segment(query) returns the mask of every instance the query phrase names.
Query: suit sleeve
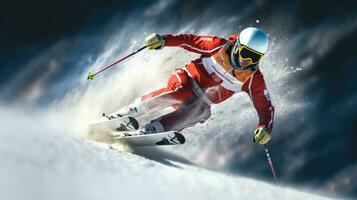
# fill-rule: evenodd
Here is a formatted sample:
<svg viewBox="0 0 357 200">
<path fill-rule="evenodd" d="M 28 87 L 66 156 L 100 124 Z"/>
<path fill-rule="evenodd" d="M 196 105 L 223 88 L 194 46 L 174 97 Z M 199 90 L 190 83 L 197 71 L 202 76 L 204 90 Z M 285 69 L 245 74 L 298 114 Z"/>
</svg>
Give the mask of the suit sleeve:
<svg viewBox="0 0 357 200">
<path fill-rule="evenodd" d="M 209 56 L 213 54 L 219 50 L 227 41 L 226 39 L 212 36 L 199 36 L 191 34 L 179 34 L 175 35 L 167 34 L 163 36 L 165 39 L 165 46 L 174 47 L 181 47 L 191 52 L 197 53 L 205 56 Z"/>
<path fill-rule="evenodd" d="M 260 72 L 255 74 L 249 79 L 244 83 L 243 90 L 248 93 L 250 97 L 257 112 L 259 119 L 258 127 L 266 127 L 270 133 L 272 132 L 274 120 L 274 107 L 272 104 L 269 93 L 266 87 L 264 79 L 262 74 Z"/>
</svg>

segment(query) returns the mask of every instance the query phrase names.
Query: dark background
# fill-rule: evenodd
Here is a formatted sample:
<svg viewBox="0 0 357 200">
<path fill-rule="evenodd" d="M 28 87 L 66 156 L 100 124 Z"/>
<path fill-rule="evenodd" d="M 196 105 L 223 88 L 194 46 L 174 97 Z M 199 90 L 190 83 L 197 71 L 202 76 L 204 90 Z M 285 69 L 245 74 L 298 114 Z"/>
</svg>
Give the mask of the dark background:
<svg viewBox="0 0 357 200">
<path fill-rule="evenodd" d="M 300 186 L 313 186 L 331 192 L 353 197 L 357 197 L 357 132 L 357 94 L 356 85 L 357 63 L 356 59 L 357 29 L 354 28 L 337 41 L 324 41 L 333 43 L 332 47 L 322 54 L 318 54 L 319 46 L 304 49 L 293 59 L 302 60 L 312 56 L 316 61 L 313 66 L 296 76 L 295 84 L 302 80 L 310 84 L 303 89 L 304 96 L 308 96 L 312 99 L 318 99 L 319 103 L 307 112 L 294 114 L 293 118 L 303 115 L 307 118 L 302 122 L 297 121 L 294 125 L 278 129 L 286 133 L 284 137 L 276 138 L 273 145 L 280 147 L 272 151 L 278 164 L 278 169 L 283 182 Z M 99 37 L 96 30 L 103 28 L 108 20 L 119 15 L 125 18 L 126 14 L 151 5 L 154 1 L 101 1 L 83 0 L 71 1 L 67 0 L 57 1 L 14 1 L 0 1 L 0 99 L 5 102 L 10 102 L 21 97 L 20 92 L 5 90 L 8 84 L 16 74 L 21 74 L 29 60 L 47 50 L 50 46 L 64 38 L 69 38 L 84 34 L 88 37 Z M 163 24 L 176 23 L 178 27 L 187 24 L 200 14 L 197 8 L 204 10 L 215 6 L 216 16 L 223 16 L 227 13 L 234 13 L 243 8 L 252 7 L 243 20 L 261 18 L 268 22 L 267 26 L 274 26 L 273 22 L 276 17 L 290 16 L 284 22 L 294 25 L 282 31 L 294 33 L 304 30 L 311 30 L 322 24 L 333 27 L 339 25 L 336 31 L 343 31 L 344 23 L 356 23 L 357 4 L 353 1 L 312 0 L 290 1 L 284 0 L 262 1 L 232 1 L 195 0 L 191 1 L 175 1 L 173 6 L 151 19 Z M 232 160 L 230 164 L 230 170 L 249 175 L 260 173 L 264 178 L 269 178 L 269 173 L 257 171 L 251 166 L 264 165 L 263 161 L 257 161 L 252 155 L 251 159 L 241 160 Z M 289 161 L 284 156 L 279 157 L 279 151 L 285 151 L 290 155 L 298 156 L 300 152 L 308 152 L 309 156 L 303 166 L 296 168 L 293 175 L 285 176 L 283 167 L 289 165 Z M 312 136 L 310 140 L 298 149 L 289 149 L 289 142 L 301 134 L 307 135 L 310 131 Z M 26 90 L 26 83 L 15 87 L 15 90 Z M 66 63 L 74 59 L 70 57 L 61 63 L 66 71 Z M 92 53 L 100 50 L 100 46 L 91 47 Z M 48 99 L 54 99 L 58 97 L 50 92 Z M 35 74 L 27 79 L 36 78 Z M 321 38 L 326 33 L 320 32 Z M 88 49 L 83 49 L 84 55 Z"/>
</svg>

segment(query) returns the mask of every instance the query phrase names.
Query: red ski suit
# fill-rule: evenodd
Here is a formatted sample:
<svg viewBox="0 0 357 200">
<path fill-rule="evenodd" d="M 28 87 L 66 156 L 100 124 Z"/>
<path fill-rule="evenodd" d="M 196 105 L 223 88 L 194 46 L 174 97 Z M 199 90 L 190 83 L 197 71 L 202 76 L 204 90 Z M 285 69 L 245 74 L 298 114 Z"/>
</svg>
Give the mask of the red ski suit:
<svg viewBox="0 0 357 200">
<path fill-rule="evenodd" d="M 211 36 L 198 36 L 190 34 L 184 34 L 172 35 L 168 34 L 163 36 L 165 39 L 165 46 L 170 47 L 181 47 L 191 52 L 201 54 L 201 58 L 192 61 L 183 68 L 176 69 L 169 79 L 166 87 L 152 92 L 142 97 L 143 101 L 157 97 L 172 98 L 182 103 L 176 106 L 177 110 L 173 113 L 164 116 L 158 119 L 160 123 L 164 126 L 165 130 L 180 129 L 193 125 L 199 122 L 203 122 L 210 117 L 210 103 L 217 104 L 229 98 L 236 92 L 244 91 L 249 95 L 258 114 L 259 118 L 258 128 L 264 126 L 271 132 L 273 127 L 274 109 L 269 96 L 269 93 L 266 87 L 263 75 L 258 68 L 255 72 L 250 72 L 244 81 L 240 81 L 231 79 L 236 75 L 231 76 L 232 70 L 227 72 L 222 71 L 223 68 L 213 63 L 211 57 L 216 54 L 226 45 L 230 42 L 234 42 L 238 36 L 233 34 L 229 40 Z M 200 88 L 202 92 L 197 95 L 194 84 Z"/>
</svg>

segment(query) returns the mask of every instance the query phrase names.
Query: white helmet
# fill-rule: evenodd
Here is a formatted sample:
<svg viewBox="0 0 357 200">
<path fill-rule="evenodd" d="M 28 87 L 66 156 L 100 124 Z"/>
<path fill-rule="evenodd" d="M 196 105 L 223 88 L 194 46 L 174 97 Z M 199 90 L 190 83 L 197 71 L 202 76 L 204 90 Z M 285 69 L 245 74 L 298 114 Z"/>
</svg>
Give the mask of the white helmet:
<svg viewBox="0 0 357 200">
<path fill-rule="evenodd" d="M 268 48 L 268 37 L 266 33 L 260 29 L 253 27 L 249 27 L 245 29 L 238 35 L 238 38 L 234 45 L 232 50 L 231 53 L 231 61 L 235 69 L 239 69 L 240 68 L 238 60 L 239 52 L 240 47 L 243 46 L 248 47 L 249 50 L 254 50 L 252 51 L 261 55 L 261 57 L 265 54 Z"/>
<path fill-rule="evenodd" d="M 268 47 L 268 37 L 266 33 L 260 29 L 252 27 L 249 27 L 245 29 L 239 34 L 239 41 L 241 45 L 244 45 L 254 50 L 263 54 L 267 51 Z"/>
</svg>

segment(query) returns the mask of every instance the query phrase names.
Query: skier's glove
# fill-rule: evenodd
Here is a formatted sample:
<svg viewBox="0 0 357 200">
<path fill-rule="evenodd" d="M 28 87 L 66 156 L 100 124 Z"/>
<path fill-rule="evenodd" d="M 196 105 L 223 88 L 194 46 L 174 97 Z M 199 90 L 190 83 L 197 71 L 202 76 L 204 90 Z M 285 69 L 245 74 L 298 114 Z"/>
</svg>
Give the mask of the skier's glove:
<svg viewBox="0 0 357 200">
<path fill-rule="evenodd" d="M 254 143 L 265 144 L 271 139 L 271 135 L 265 127 L 260 127 L 256 129 L 253 136 L 253 141 Z"/>
<path fill-rule="evenodd" d="M 161 35 L 154 33 L 152 34 L 147 37 L 146 36 L 145 42 L 146 46 L 150 49 L 157 49 L 155 50 L 163 48 L 165 45 L 165 40 Z"/>
</svg>

